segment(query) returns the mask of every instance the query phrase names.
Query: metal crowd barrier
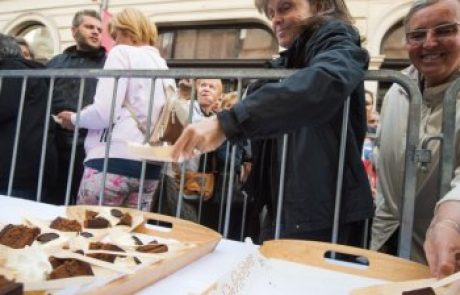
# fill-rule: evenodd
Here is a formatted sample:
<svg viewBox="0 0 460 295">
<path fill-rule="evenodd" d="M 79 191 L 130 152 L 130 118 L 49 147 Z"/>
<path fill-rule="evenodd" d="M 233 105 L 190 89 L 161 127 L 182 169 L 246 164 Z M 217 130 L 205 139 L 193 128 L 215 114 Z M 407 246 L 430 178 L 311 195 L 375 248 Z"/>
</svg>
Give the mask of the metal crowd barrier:
<svg viewBox="0 0 460 295">
<path fill-rule="evenodd" d="M 205 69 L 138 70 L 134 71 L 106 70 L 69 70 L 0 70 L 0 90 L 4 77 L 16 77 L 23 78 L 22 90 L 11 165 L 7 194 L 10 195 L 14 186 L 13 179 L 15 169 L 24 101 L 28 78 L 35 77 L 50 78 L 50 87 L 47 100 L 45 130 L 49 129 L 49 120 L 53 95 L 54 82 L 56 78 L 80 78 L 80 86 L 77 117 L 77 125 L 74 132 L 69 172 L 65 197 L 65 205 L 70 203 L 70 191 L 78 134 L 79 113 L 82 107 L 83 91 L 86 78 L 116 78 L 112 97 L 115 97 L 118 80 L 125 77 L 140 78 L 147 78 L 152 80 L 151 96 L 147 121 L 147 131 L 151 130 L 150 121 L 154 99 L 154 82 L 159 78 L 186 78 L 193 79 L 200 78 L 236 80 L 239 99 L 241 99 L 243 91 L 243 81 L 249 79 L 283 79 L 292 74 L 294 70 Z M 393 82 L 400 84 L 407 92 L 410 98 L 410 105 L 406 144 L 404 185 L 399 245 L 399 256 L 409 259 L 413 224 L 417 162 L 422 151 L 418 150 L 422 95 L 416 84 L 407 77 L 396 71 L 380 70 L 378 71 L 368 71 L 365 76 L 365 80 L 371 80 Z M 448 119 L 455 115 L 455 107 L 456 95 L 460 87 L 458 80 L 448 91 L 444 103 L 444 116 L 443 123 L 440 186 L 440 196 L 444 194 L 450 187 L 453 165 L 453 136 L 455 120 Z M 234 169 L 236 148 L 228 145 L 225 165 L 224 180 L 219 211 L 219 222 L 218 229 L 223 233 L 224 237 L 228 236 L 233 193 Z M 283 147 L 276 219 L 275 238 L 279 238 L 284 192 L 284 171 L 286 164 L 286 155 L 289 142 L 288 135 L 284 135 Z M 341 144 L 336 196 L 336 204 L 333 229 L 332 241 L 337 242 L 339 227 L 339 217 L 345 144 Z M 47 131 L 43 138 L 36 200 L 41 202 L 41 195 L 46 149 Z M 175 216 L 180 217 L 184 201 L 184 178 L 185 168 L 182 164 L 179 195 Z M 105 185 L 113 124 L 109 128 L 103 168 L 103 179 L 101 185 Z M 349 106 L 349 99 L 347 99 L 344 109 L 341 141 L 345 143 Z M 242 225 L 240 238 L 243 239 L 248 197 L 246 194 L 243 209 Z M 139 197 L 143 190 L 147 162 L 143 161 Z M 113 123 L 115 104 L 112 99 L 110 121 Z M 196 101 L 195 86 L 193 82 L 191 110 L 194 101 Z M 98 204 L 103 205 L 104 194 L 102 189 Z M 202 199 L 200 199 L 198 213 L 200 220 L 201 214 Z M 164 201 L 160 197 L 158 206 L 160 211 Z M 146 131 L 145 142 L 149 139 Z M 164 189 L 160 181 L 160 190 Z M 141 206 L 139 198 L 138 209 Z M 192 119 L 191 111 L 189 121 Z"/>
</svg>

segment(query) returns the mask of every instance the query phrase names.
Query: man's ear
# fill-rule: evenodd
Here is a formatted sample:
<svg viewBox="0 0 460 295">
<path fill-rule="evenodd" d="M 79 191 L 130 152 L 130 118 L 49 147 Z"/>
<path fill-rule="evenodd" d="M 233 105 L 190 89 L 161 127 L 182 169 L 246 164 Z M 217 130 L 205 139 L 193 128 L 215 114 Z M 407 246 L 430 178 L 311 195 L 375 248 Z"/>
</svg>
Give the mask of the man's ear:
<svg viewBox="0 0 460 295">
<path fill-rule="evenodd" d="M 71 29 L 73 39 L 74 38 L 75 38 L 78 28 L 79 27 L 72 27 Z"/>
</svg>

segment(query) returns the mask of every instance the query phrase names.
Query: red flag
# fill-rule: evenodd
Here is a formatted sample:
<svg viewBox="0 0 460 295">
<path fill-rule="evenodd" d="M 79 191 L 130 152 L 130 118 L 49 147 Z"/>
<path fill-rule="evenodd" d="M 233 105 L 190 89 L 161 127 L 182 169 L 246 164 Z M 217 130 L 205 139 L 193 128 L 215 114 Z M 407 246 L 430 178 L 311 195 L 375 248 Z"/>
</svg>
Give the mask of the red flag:
<svg viewBox="0 0 460 295">
<path fill-rule="evenodd" d="M 111 19 L 112 15 L 108 10 L 109 9 L 103 9 L 102 14 L 102 24 L 103 30 L 101 39 L 101 43 L 103 47 L 107 50 L 107 53 L 114 45 L 114 41 L 112 38 L 108 29 L 108 26 Z"/>
</svg>

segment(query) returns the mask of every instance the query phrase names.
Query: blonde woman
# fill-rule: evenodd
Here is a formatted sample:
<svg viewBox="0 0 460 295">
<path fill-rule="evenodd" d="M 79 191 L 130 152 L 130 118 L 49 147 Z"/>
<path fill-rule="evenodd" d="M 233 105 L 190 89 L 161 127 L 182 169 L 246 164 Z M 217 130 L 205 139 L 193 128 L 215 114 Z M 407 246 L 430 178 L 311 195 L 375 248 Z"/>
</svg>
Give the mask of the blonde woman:
<svg viewBox="0 0 460 295">
<path fill-rule="evenodd" d="M 151 79 L 139 78 L 121 78 L 118 82 L 115 100 L 115 110 L 108 168 L 104 191 L 104 205 L 136 207 L 139 199 L 138 192 L 140 181 L 141 161 L 128 154 L 126 148 L 126 141 L 143 142 L 144 135 L 138 126 L 146 124 L 151 88 Z M 168 69 L 165 60 L 160 57 L 158 50 L 154 47 L 157 36 L 156 28 L 141 11 L 133 8 L 127 8 L 114 16 L 110 24 L 109 28 L 116 45 L 108 54 L 104 69 L 117 70 L 139 70 Z M 110 116 L 114 79 L 110 78 L 101 78 L 99 80 L 93 104 L 87 106 L 81 111 L 79 124 L 81 128 L 89 129 L 85 142 L 86 157 L 84 174 L 80 186 L 77 203 L 82 204 L 97 204 L 99 199 L 107 136 L 107 131 L 110 123 Z M 147 168 L 141 204 L 142 209 L 149 209 L 159 176 L 161 166 L 149 164 Z M 152 127 L 158 119 L 165 100 L 164 88 L 169 87 L 175 87 L 174 81 L 167 79 L 157 79 L 155 84 L 154 103 L 152 115 Z M 73 129 L 76 121 L 76 114 L 71 112 L 63 112 L 57 116 L 62 119 L 63 128 Z"/>
</svg>

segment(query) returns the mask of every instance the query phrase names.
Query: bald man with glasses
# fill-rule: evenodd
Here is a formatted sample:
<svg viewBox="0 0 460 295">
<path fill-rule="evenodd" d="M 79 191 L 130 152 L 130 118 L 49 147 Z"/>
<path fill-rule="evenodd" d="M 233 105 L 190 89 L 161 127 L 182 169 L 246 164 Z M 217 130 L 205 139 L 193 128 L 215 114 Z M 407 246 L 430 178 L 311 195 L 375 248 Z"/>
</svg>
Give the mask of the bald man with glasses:
<svg viewBox="0 0 460 295">
<path fill-rule="evenodd" d="M 423 95 L 420 142 L 430 136 L 440 134 L 442 122 L 442 101 L 448 87 L 459 77 L 460 59 L 460 35 L 459 31 L 460 15 L 460 0 L 421 0 L 414 3 L 405 19 L 406 44 L 412 66 L 402 71 L 418 84 Z M 376 214 L 373 222 L 371 248 L 396 255 L 398 241 L 401 209 L 401 201 L 403 193 L 403 180 L 406 137 L 409 106 L 409 98 L 405 90 L 400 86 L 395 84 L 387 92 L 383 104 L 377 142 L 380 150 L 380 157 L 377 166 L 378 180 L 376 202 Z M 432 141 L 427 145 L 432 154 L 432 162 L 427 166 L 428 171 L 417 170 L 417 181 L 413 236 L 412 234 L 411 259 L 421 262 L 427 262 L 423 247 L 427 231 L 432 220 L 437 201 L 438 185 L 439 141 Z M 443 198 L 460 200 L 460 136 L 455 136 L 455 147 L 454 168 L 457 176 L 453 176 L 452 188 Z M 454 225 L 460 221 L 460 215 L 457 221 L 442 221 L 442 228 L 448 227 L 458 235 Z M 459 134 L 460 119 L 459 104 L 457 104 L 456 130 L 455 135 Z M 431 263 L 430 253 L 427 255 Z M 433 274 L 438 273 L 433 268 Z"/>
</svg>

